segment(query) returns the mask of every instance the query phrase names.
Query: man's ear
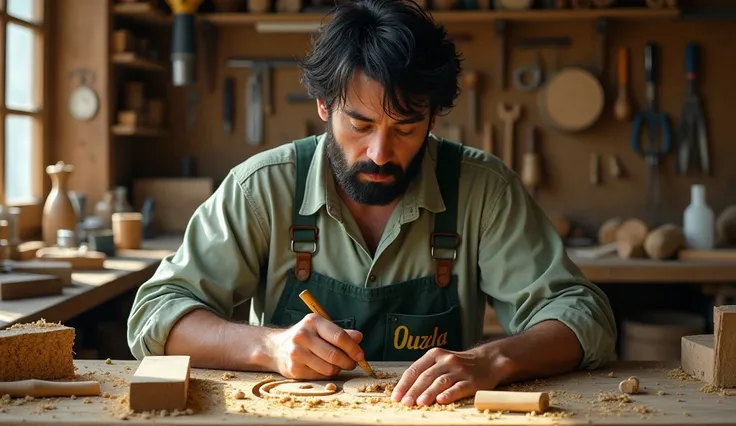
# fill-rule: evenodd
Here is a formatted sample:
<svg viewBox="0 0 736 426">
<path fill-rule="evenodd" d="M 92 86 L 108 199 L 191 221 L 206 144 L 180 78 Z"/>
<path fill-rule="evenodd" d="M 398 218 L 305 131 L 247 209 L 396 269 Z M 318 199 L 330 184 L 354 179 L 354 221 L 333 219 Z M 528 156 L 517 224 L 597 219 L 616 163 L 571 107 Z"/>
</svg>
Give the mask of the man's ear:
<svg viewBox="0 0 736 426">
<path fill-rule="evenodd" d="M 318 113 L 320 117 L 323 121 L 327 122 L 329 118 L 329 115 L 328 110 L 325 103 L 323 99 L 317 99 L 317 103 Z"/>
</svg>

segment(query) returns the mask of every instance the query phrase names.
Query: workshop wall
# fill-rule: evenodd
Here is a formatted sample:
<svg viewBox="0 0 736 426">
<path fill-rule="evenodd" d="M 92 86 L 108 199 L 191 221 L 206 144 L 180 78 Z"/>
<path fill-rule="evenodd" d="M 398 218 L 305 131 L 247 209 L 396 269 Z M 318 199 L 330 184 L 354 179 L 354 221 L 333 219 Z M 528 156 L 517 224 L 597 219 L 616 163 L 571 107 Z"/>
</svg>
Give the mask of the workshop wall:
<svg viewBox="0 0 736 426">
<path fill-rule="evenodd" d="M 504 92 L 498 91 L 496 40 L 491 25 L 473 24 L 447 25 L 450 34 L 471 36 L 471 41 L 458 41 L 458 47 L 465 55 L 464 70 L 479 70 L 482 76 L 479 97 L 479 122 L 493 122 L 495 153 L 501 155 L 504 127 L 496 112 L 497 102 L 520 103 L 523 114 L 515 126 L 516 170 L 521 166 L 521 155 L 527 149 L 521 138 L 525 125 L 538 125 L 538 149 L 543 161 L 544 180 L 536 196 L 549 215 L 561 215 L 593 231 L 606 219 L 614 215 L 635 216 L 654 223 L 681 221 L 681 213 L 689 201 L 691 183 L 705 183 L 708 191 L 708 200 L 717 212 L 736 198 L 736 169 L 730 165 L 736 151 L 731 129 L 732 114 L 727 104 L 736 96 L 736 85 L 728 77 L 736 67 L 736 27 L 728 22 L 613 21 L 610 26 L 606 71 L 603 78 L 607 106 L 600 120 L 591 128 L 579 133 L 563 133 L 546 126 L 537 110 L 536 91 L 521 92 L 511 86 Z M 324 129 L 314 103 L 288 104 L 285 99 L 286 93 L 303 92 L 296 69 L 276 69 L 273 73 L 274 115 L 264 118 L 264 142 L 258 146 L 247 145 L 244 133 L 247 69 L 228 69 L 223 65 L 229 57 L 291 57 L 303 54 L 309 47 L 309 36 L 305 34 L 259 34 L 251 26 L 221 27 L 217 52 L 216 89 L 209 93 L 202 80 L 197 90 L 200 96 L 192 127 L 184 126 L 189 95 L 186 90 L 175 89 L 171 106 L 172 122 L 183 124 L 172 128 L 171 139 L 139 145 L 133 172 L 136 176 L 174 176 L 179 175 L 183 156 L 193 156 L 199 174 L 221 179 L 231 167 L 259 151 L 270 148 L 307 134 L 307 124 L 314 133 Z M 651 208 L 645 201 L 646 168 L 644 159 L 631 150 L 631 123 L 615 121 L 612 107 L 616 94 L 617 58 L 619 45 L 629 47 L 629 95 L 634 111 L 644 106 L 644 43 L 660 43 L 660 70 L 657 91 L 659 108 L 667 114 L 674 133 L 678 124 L 685 93 L 684 62 L 685 44 L 693 41 L 701 44 L 700 88 L 709 129 L 712 177 L 683 177 L 674 175 L 674 150 L 666 157 L 659 172 L 661 205 Z M 514 69 L 532 62 L 534 50 L 514 48 L 514 40 L 523 37 L 570 36 L 572 45 L 556 49 L 559 66 L 580 65 L 595 71 L 597 44 L 594 21 L 557 23 L 515 23 L 510 27 L 507 79 L 511 77 Z M 441 118 L 436 131 L 442 135 L 446 123 L 464 126 L 463 142 L 480 148 L 482 129 L 474 133 L 468 131 L 468 95 L 464 87 L 457 106 L 449 115 Z M 235 77 L 235 119 L 232 134 L 223 132 L 223 79 L 227 77 Z M 600 184 L 591 185 L 589 165 L 591 152 L 600 154 Z M 624 174 L 620 180 L 611 177 L 608 160 L 611 155 L 616 155 Z M 541 48 L 545 77 L 556 50 L 551 48 Z"/>
</svg>

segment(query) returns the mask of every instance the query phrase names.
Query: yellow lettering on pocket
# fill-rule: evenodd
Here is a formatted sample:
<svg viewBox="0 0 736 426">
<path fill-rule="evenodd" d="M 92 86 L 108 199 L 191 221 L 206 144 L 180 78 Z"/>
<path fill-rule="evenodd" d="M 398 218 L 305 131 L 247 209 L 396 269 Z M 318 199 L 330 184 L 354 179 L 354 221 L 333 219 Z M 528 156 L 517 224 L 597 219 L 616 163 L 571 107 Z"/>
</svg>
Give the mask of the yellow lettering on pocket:
<svg viewBox="0 0 736 426">
<path fill-rule="evenodd" d="M 413 336 L 407 326 L 401 325 L 395 329 L 393 342 L 394 348 L 398 350 L 406 349 L 413 350 L 426 350 L 432 347 L 444 347 L 447 343 L 447 332 L 444 332 L 438 335 L 438 327 L 435 327 L 432 335 L 423 335 Z"/>
</svg>

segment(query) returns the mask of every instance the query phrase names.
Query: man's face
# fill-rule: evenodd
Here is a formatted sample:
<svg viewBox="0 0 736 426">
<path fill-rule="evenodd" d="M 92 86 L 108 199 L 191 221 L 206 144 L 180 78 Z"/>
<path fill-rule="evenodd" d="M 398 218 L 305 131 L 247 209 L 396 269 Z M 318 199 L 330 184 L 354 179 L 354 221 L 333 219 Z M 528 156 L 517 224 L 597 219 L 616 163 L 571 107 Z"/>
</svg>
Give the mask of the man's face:
<svg viewBox="0 0 736 426">
<path fill-rule="evenodd" d="M 349 196 L 358 203 L 373 205 L 387 205 L 403 194 L 420 171 L 425 143 L 434 121 L 427 113 L 420 117 L 393 117 L 385 113 L 382 106 L 383 90 L 379 83 L 366 77 L 362 72 L 356 72 L 347 93 L 345 104 L 337 106 L 332 113 L 328 112 L 323 102 L 318 99 L 318 111 L 322 119 L 326 121 L 326 153 L 338 183 Z"/>
</svg>

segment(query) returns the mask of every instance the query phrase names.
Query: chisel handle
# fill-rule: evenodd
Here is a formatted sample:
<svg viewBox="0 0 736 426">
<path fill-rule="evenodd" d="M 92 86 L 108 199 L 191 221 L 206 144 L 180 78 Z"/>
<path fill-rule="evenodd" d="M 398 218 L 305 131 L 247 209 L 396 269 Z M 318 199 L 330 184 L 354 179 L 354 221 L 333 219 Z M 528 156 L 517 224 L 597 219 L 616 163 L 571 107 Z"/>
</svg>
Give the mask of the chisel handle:
<svg viewBox="0 0 736 426">
<path fill-rule="evenodd" d="M 645 75 L 647 83 L 656 83 L 656 77 L 658 70 L 657 63 L 658 47 L 653 43 L 647 43 L 645 46 Z"/>
<path fill-rule="evenodd" d="M 689 43 L 686 47 L 685 61 L 686 75 L 687 80 L 695 80 L 697 72 L 697 68 L 699 57 L 699 46 L 695 43 Z"/>
<path fill-rule="evenodd" d="M 80 396 L 95 396 L 100 394 L 100 383 L 95 381 L 60 382 L 32 379 L 25 380 L 6 382 L 0 382 L 0 395 L 8 394 L 12 397 L 22 397 L 26 396 L 39 397 L 69 396 L 73 395 Z"/>
</svg>

